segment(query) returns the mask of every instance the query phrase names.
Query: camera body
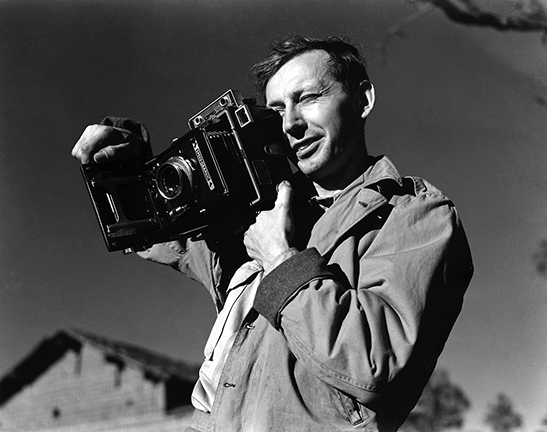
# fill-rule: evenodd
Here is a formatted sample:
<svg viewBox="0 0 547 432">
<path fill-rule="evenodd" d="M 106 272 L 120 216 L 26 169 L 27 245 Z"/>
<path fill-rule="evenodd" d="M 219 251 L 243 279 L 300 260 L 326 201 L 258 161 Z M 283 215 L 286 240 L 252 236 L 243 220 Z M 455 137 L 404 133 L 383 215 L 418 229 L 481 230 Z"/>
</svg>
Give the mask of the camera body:
<svg viewBox="0 0 547 432">
<path fill-rule="evenodd" d="M 244 99 L 239 92 L 229 90 L 187 121 L 191 131 L 174 140 L 171 146 L 164 152 L 143 162 L 126 162 L 119 164 L 86 164 L 81 168 L 108 250 L 129 252 L 142 249 L 183 236 L 194 239 L 213 238 L 251 218 L 255 211 L 272 208 L 277 195 L 276 184 L 291 177 L 293 170 L 289 161 L 291 151 L 282 129 L 281 117 L 273 110 L 257 105 L 251 100 Z"/>
</svg>

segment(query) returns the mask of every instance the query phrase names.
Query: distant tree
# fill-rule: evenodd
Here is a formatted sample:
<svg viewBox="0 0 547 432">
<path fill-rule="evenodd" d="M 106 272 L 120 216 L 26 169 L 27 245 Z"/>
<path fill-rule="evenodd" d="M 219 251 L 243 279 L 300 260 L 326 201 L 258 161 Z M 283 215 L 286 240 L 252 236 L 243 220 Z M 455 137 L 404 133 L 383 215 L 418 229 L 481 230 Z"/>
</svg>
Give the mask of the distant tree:
<svg viewBox="0 0 547 432">
<path fill-rule="evenodd" d="M 489 405 L 489 407 L 485 417 L 485 423 L 491 426 L 494 432 L 510 432 L 518 428 L 522 425 L 522 420 L 521 415 L 514 410 L 513 404 L 509 397 L 502 393 L 498 393 L 495 403 Z"/>
<path fill-rule="evenodd" d="M 533 258 L 536 269 L 539 274 L 544 277 L 547 277 L 547 240 L 545 239 L 540 241 L 537 251 L 534 253 Z"/>
<path fill-rule="evenodd" d="M 439 432 L 451 428 L 462 428 L 464 421 L 464 414 L 470 407 L 470 403 L 467 397 L 459 386 L 451 381 L 450 382 L 449 374 L 445 369 L 440 369 L 435 371 L 425 388 L 421 397 L 401 429 L 406 432 Z"/>
</svg>

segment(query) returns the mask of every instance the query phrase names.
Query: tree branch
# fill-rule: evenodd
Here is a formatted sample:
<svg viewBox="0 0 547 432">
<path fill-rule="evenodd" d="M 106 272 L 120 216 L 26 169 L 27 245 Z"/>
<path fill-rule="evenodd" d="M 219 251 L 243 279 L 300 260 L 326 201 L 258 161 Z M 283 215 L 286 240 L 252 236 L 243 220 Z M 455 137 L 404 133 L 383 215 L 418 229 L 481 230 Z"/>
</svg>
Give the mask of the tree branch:
<svg viewBox="0 0 547 432">
<path fill-rule="evenodd" d="M 515 4 L 515 15 L 504 15 L 491 11 L 487 11 L 477 4 L 477 0 L 406 0 L 415 5 L 417 10 L 386 30 L 384 37 L 381 42 L 379 49 L 383 63 L 385 63 L 389 44 L 393 37 L 402 37 L 404 29 L 422 18 L 436 8 L 441 10 L 451 21 L 470 26 L 487 27 L 502 31 L 533 32 L 542 32 L 542 42 L 547 45 L 547 0 L 536 0 L 520 1 Z"/>
<path fill-rule="evenodd" d="M 547 8 L 540 2 L 536 0 L 531 0 L 528 4 L 529 7 L 525 8 L 522 4 L 518 4 L 515 9 L 517 14 L 513 16 L 502 15 L 481 9 L 473 0 L 420 0 L 421 2 L 430 4 L 442 10 L 449 19 L 455 22 L 467 25 L 493 28 L 500 31 L 539 32 L 547 33 Z"/>
<path fill-rule="evenodd" d="M 402 37 L 404 29 L 422 18 L 434 9 L 434 5 L 430 4 L 418 4 L 415 12 L 407 16 L 397 23 L 386 30 L 385 34 L 380 44 L 379 50 L 381 55 L 382 61 L 384 62 L 387 55 L 387 51 L 389 43 L 393 37 Z"/>
</svg>

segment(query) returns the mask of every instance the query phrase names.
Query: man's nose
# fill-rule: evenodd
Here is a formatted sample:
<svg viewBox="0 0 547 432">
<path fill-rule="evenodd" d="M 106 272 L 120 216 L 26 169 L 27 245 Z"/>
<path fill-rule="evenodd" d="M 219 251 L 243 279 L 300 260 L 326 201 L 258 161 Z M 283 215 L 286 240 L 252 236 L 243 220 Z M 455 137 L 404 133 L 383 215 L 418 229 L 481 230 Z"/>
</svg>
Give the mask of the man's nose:
<svg viewBox="0 0 547 432">
<path fill-rule="evenodd" d="M 284 114 L 283 119 L 283 128 L 285 133 L 292 136 L 296 138 L 302 137 L 306 129 L 306 123 L 298 107 L 287 107 Z"/>
</svg>

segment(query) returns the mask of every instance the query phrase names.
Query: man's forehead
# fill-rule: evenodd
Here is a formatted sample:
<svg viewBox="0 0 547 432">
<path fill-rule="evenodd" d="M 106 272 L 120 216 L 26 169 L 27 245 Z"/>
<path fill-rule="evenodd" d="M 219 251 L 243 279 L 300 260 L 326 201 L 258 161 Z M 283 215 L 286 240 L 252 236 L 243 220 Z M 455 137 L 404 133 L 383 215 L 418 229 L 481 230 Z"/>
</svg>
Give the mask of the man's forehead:
<svg viewBox="0 0 547 432">
<path fill-rule="evenodd" d="M 329 54 L 322 50 L 313 50 L 298 55 L 288 61 L 274 74 L 266 84 L 266 98 L 268 103 L 272 97 L 276 97 L 281 93 L 288 91 L 292 88 L 298 88 L 334 80 L 331 70 Z"/>
</svg>

